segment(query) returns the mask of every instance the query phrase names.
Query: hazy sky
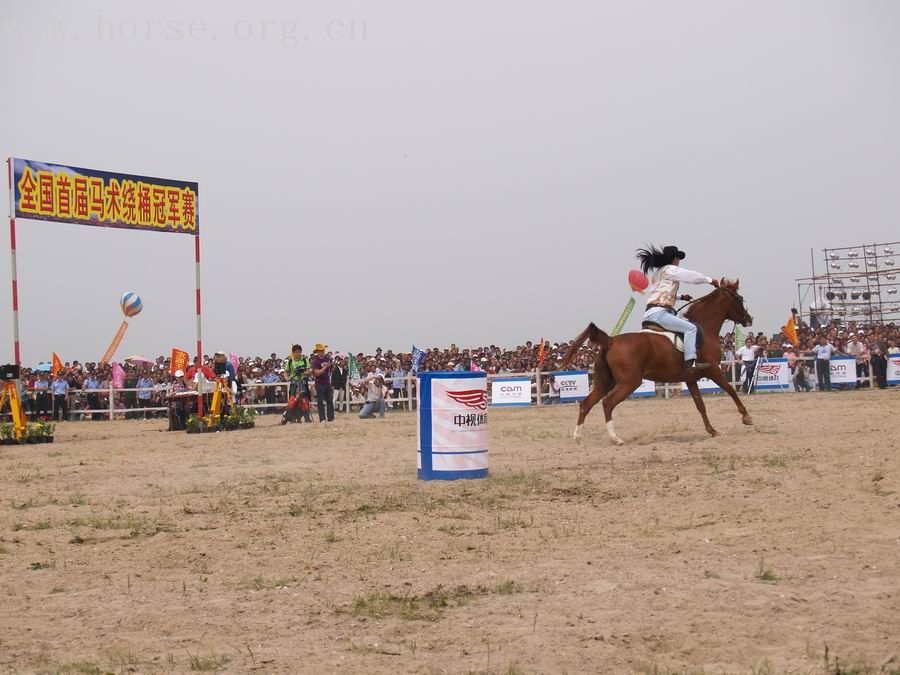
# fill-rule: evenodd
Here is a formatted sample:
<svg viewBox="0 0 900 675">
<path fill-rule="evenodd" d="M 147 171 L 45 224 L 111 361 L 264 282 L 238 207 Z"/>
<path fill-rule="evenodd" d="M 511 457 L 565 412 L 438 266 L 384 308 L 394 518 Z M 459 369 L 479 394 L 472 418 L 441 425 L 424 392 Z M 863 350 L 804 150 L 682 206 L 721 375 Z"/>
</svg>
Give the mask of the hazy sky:
<svg viewBox="0 0 900 675">
<path fill-rule="evenodd" d="M 625 281 L 635 248 L 647 242 L 678 244 L 689 253 L 684 265 L 714 275 L 739 276 L 758 330 L 777 330 L 796 301 L 795 278 L 809 273 L 809 249 L 900 238 L 900 2 L 885 1 L 516 1 L 144 2 L 0 2 L 1 155 L 199 182 L 202 231 L 205 352 L 285 353 L 292 341 L 327 341 L 337 349 L 519 343 L 542 336 L 568 340 L 592 320 L 610 329 L 630 294 Z M 126 289 L 140 293 L 146 309 L 134 321 L 117 356 L 195 345 L 193 244 L 191 237 L 19 220 L 18 226 L 21 336 L 25 364 L 45 359 L 55 349 L 64 360 L 100 358 L 121 320 L 118 299 Z M 12 335 L 8 281 L 0 297 L 0 337 L 10 358 Z M 9 257 L 2 255 L 0 278 L 9 279 Z"/>
</svg>

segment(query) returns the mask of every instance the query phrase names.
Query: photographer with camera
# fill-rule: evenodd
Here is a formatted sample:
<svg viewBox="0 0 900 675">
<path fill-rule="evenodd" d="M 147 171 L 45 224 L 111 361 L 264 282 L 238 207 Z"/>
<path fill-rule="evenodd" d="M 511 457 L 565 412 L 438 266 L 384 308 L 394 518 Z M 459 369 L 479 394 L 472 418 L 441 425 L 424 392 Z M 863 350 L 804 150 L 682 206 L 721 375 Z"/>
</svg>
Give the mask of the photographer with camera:
<svg viewBox="0 0 900 675">
<path fill-rule="evenodd" d="M 310 364 L 309 360 L 303 353 L 302 346 L 298 344 L 293 344 L 291 355 L 284 360 L 283 365 L 284 370 L 290 384 L 287 405 L 286 409 L 282 415 L 281 424 L 286 424 L 290 422 L 312 422 L 310 411 L 310 401 L 311 397 L 308 379 Z"/>
<path fill-rule="evenodd" d="M 367 373 L 359 387 L 366 392 L 366 402 L 359 414 L 359 419 L 368 419 L 375 418 L 375 411 L 378 411 L 379 417 L 384 418 L 385 412 L 385 393 L 386 387 L 383 374 L 381 370 L 376 368 L 375 362 L 370 362 L 367 367 Z"/>
</svg>

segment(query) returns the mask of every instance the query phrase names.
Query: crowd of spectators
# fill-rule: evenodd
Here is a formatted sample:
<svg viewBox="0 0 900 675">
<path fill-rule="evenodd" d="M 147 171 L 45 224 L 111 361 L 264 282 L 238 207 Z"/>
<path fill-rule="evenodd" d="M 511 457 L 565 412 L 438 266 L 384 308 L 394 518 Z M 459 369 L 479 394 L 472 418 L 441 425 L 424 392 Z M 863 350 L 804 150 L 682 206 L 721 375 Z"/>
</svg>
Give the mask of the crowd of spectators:
<svg viewBox="0 0 900 675">
<path fill-rule="evenodd" d="M 736 344 L 735 333 L 728 333 L 720 337 L 723 362 L 740 362 L 741 368 L 740 381 L 745 392 L 749 391 L 754 367 L 760 358 L 787 358 L 795 391 L 810 391 L 813 387 L 813 376 L 819 389 L 832 390 L 828 368 L 814 367 L 813 362 L 829 360 L 833 355 L 855 357 L 857 378 L 873 378 L 879 389 L 886 386 L 886 357 L 900 353 L 900 329 L 894 324 L 868 325 L 851 322 L 845 325 L 828 324 L 812 327 L 798 318 L 796 322 L 797 346 L 782 331 L 769 338 L 762 333 L 747 335 L 742 344 Z M 867 386 L 867 382 L 863 379 L 859 386 Z M 723 369 L 736 370 L 723 365 Z"/>
<path fill-rule="evenodd" d="M 832 346 L 833 353 L 857 357 L 859 376 L 868 375 L 870 364 L 884 355 L 900 352 L 900 329 L 895 325 L 830 325 L 813 328 L 798 320 L 799 347 L 794 347 L 783 333 L 767 336 L 761 332 L 747 335 L 744 344 L 735 345 L 735 333 L 725 333 L 720 338 L 723 362 L 744 362 L 738 380 L 748 382 L 755 362 L 761 357 L 787 357 L 793 374 L 805 358 L 813 358 L 823 340 Z M 83 410 L 109 410 L 110 382 L 114 374 L 109 364 L 73 361 L 57 374 L 26 368 L 22 369 L 23 405 L 28 413 L 38 416 L 55 416 L 61 419 L 81 418 L 108 419 L 108 412 L 85 414 Z M 373 380 L 382 388 L 384 402 L 374 408 L 380 413 L 393 405 L 392 400 L 406 398 L 412 359 L 411 352 L 396 352 L 379 348 L 371 353 L 346 354 L 328 351 L 326 355 L 333 363 L 330 379 L 335 405 L 345 405 L 348 380 L 351 404 L 363 409 L 373 395 Z M 529 341 L 511 350 L 494 345 L 462 349 L 455 345 L 425 349 L 422 371 L 456 370 L 460 371 L 479 370 L 494 374 L 556 371 L 571 343 L 563 341 L 543 343 Z M 166 414 L 146 408 L 164 408 L 177 377 L 170 372 L 170 359 L 161 355 L 151 362 L 124 363 L 124 391 L 113 391 L 113 407 L 118 418 L 132 418 Z M 289 381 L 284 358 L 273 351 L 267 356 L 239 357 L 235 371 L 236 399 L 243 404 L 268 404 L 273 412 L 286 405 L 288 386 L 264 386 Z M 578 351 L 570 367 L 574 369 L 592 370 L 594 355 L 591 345 L 584 345 Z M 184 375 L 188 387 L 198 380 L 196 357 Z M 204 356 L 203 371 L 207 378 L 212 378 L 213 357 Z M 351 378 L 351 360 L 359 366 L 359 378 Z M 546 378 L 543 392 L 551 396 L 552 378 Z M 309 372 L 310 391 L 315 392 L 314 376 Z M 735 373 L 734 368 L 723 363 L 722 368 Z M 373 412 L 371 405 L 366 416 Z"/>
</svg>

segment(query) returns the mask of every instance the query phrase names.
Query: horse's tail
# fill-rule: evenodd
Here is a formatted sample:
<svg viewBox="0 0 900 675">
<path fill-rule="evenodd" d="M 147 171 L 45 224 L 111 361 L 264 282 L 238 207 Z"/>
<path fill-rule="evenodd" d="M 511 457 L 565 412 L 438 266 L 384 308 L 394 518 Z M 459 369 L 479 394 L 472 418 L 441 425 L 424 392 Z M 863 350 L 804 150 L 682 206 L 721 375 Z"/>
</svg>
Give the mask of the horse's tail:
<svg viewBox="0 0 900 675">
<path fill-rule="evenodd" d="M 605 351 L 608 347 L 610 342 L 610 336 L 591 322 L 584 331 L 575 338 L 564 357 L 561 366 L 562 369 L 568 368 L 578 351 L 586 340 L 601 351 Z"/>
</svg>

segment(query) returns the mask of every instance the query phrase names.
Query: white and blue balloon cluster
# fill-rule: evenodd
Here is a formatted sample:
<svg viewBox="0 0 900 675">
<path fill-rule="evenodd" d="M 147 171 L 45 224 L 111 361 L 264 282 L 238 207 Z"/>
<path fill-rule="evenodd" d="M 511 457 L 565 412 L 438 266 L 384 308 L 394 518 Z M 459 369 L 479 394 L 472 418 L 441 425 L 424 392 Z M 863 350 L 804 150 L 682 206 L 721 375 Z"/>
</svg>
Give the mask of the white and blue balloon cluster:
<svg viewBox="0 0 900 675">
<path fill-rule="evenodd" d="M 133 317 L 140 313 L 143 307 L 141 298 L 135 293 L 131 291 L 124 293 L 121 299 L 121 307 L 123 314 L 127 317 Z"/>
</svg>

